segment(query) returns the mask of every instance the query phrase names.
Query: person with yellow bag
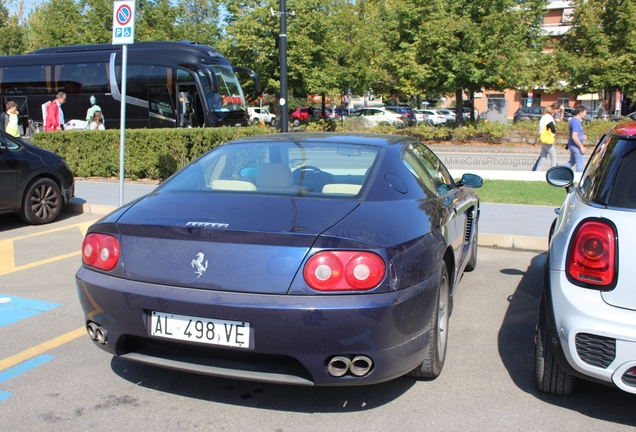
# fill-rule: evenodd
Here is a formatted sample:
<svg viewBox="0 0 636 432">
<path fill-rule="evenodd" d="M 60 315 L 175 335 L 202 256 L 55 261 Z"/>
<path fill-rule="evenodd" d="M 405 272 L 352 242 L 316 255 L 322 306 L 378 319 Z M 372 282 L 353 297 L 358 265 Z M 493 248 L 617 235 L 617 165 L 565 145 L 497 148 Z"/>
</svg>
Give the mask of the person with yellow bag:
<svg viewBox="0 0 636 432">
<path fill-rule="evenodd" d="M 539 122 L 539 137 L 538 139 L 542 147 L 541 152 L 535 164 L 532 169 L 534 171 L 540 170 L 548 154 L 551 160 L 551 166 L 553 167 L 557 166 L 557 157 L 554 144 L 555 142 L 555 132 L 556 134 L 555 122 L 553 116 L 555 110 L 558 106 L 558 102 L 551 105 L 545 108 L 544 113 Z"/>
</svg>

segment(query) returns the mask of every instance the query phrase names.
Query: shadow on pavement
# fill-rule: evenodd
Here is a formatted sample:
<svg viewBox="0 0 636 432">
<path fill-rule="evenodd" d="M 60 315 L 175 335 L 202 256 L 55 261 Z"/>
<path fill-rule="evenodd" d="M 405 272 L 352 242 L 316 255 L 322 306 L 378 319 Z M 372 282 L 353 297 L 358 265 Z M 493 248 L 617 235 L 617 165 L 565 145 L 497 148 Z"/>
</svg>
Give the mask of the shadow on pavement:
<svg viewBox="0 0 636 432">
<path fill-rule="evenodd" d="M 593 383 L 583 380 L 578 380 L 571 396 L 560 396 L 543 393 L 535 389 L 533 382 L 533 359 L 535 330 L 539 300 L 542 293 L 543 268 L 546 257 L 545 253 L 534 257 L 525 272 L 517 269 L 501 269 L 502 275 L 523 275 L 521 280 L 514 294 L 508 298 L 510 303 L 498 336 L 499 354 L 513 382 L 522 390 L 533 395 L 544 402 L 575 411 L 593 418 L 627 425 L 636 426 L 636 418 L 633 407 L 636 400 L 636 396 L 622 391 L 616 388 Z"/>
<path fill-rule="evenodd" d="M 112 370 L 122 378 L 137 385 L 167 393 L 208 401 L 271 410 L 306 413 L 341 413 L 365 411 L 379 407 L 393 401 L 409 390 L 416 383 L 416 379 L 404 377 L 385 383 L 370 386 L 352 387 L 306 387 L 281 385 L 226 379 L 187 373 L 140 364 L 113 357 L 111 364 Z"/>
</svg>

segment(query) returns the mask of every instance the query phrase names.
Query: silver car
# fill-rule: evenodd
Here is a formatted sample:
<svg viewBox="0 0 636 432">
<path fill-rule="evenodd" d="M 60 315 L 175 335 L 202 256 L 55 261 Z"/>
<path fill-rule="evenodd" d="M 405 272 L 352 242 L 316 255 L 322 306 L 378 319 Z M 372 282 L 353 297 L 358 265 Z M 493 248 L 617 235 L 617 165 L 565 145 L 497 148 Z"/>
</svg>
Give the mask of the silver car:
<svg viewBox="0 0 636 432">
<path fill-rule="evenodd" d="M 568 167 L 554 167 L 546 174 L 549 184 L 567 188 L 568 194 L 550 231 L 550 241 L 544 278 L 543 295 L 540 302 L 535 342 L 534 365 L 535 386 L 541 391 L 557 394 L 569 394 L 577 378 L 613 385 L 629 393 L 636 393 L 636 267 L 632 262 L 636 240 L 636 122 L 619 124 L 602 138 L 594 151 L 578 185 L 573 185 L 574 174 Z"/>
<path fill-rule="evenodd" d="M 381 125 L 401 127 L 406 126 L 402 115 L 388 109 L 376 107 L 364 107 L 350 114 L 347 118 L 348 121 L 356 124 L 359 123 L 367 127 L 371 127 Z"/>
</svg>

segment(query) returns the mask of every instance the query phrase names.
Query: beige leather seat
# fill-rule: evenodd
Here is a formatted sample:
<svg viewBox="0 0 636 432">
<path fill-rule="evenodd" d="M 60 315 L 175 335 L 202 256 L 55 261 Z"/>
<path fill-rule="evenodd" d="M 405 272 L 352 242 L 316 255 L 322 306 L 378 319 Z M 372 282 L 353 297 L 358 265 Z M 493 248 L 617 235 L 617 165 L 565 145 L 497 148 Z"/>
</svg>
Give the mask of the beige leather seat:
<svg viewBox="0 0 636 432">
<path fill-rule="evenodd" d="M 286 164 L 280 163 L 267 163 L 261 165 L 256 176 L 255 182 L 257 189 L 275 189 L 280 188 L 289 189 L 293 184 L 293 178 L 291 170 Z"/>
<path fill-rule="evenodd" d="M 253 191 L 257 190 L 255 185 L 250 182 L 238 180 L 213 180 L 211 183 L 211 189 L 214 190 L 244 191 Z"/>
</svg>

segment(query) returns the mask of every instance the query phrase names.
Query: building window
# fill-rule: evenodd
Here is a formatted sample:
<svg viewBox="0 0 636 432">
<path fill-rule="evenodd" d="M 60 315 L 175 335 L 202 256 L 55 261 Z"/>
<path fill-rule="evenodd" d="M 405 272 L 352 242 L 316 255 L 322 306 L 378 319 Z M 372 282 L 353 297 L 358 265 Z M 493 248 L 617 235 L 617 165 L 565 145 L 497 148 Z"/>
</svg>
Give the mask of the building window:
<svg viewBox="0 0 636 432">
<path fill-rule="evenodd" d="M 569 94 L 563 93 L 562 93 L 558 95 L 558 99 L 557 100 L 559 104 L 565 107 L 569 107 L 570 99 L 570 98 Z"/>
</svg>

